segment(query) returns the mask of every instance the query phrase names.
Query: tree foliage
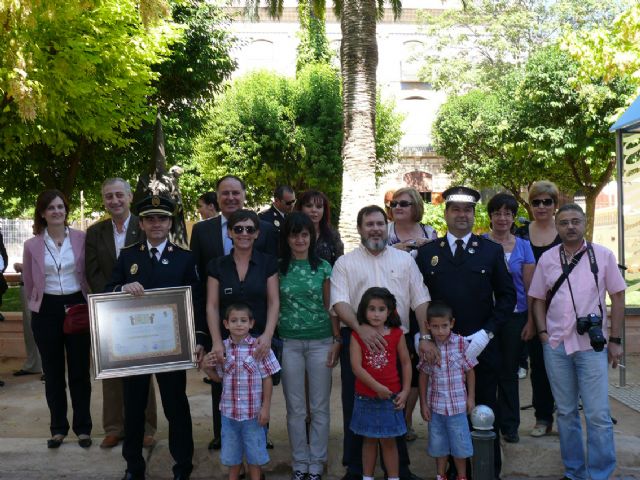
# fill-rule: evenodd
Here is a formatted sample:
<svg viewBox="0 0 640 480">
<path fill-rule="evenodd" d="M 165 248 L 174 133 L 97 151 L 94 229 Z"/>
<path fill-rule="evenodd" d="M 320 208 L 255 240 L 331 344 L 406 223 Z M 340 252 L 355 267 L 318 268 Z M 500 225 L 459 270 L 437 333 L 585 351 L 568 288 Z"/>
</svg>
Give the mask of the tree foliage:
<svg viewBox="0 0 640 480">
<path fill-rule="evenodd" d="M 179 163 L 189 158 L 191 137 L 199 127 L 200 106 L 212 96 L 235 66 L 229 55 L 231 38 L 226 31 L 226 20 L 218 7 L 195 1 L 166 2 L 162 0 L 148 0 L 140 3 L 129 0 L 92 0 L 70 2 L 48 1 L 0 2 L 0 22 L 12 28 L 0 30 L 0 43 L 12 46 L 0 52 L 0 188 L 9 214 L 17 214 L 33 202 L 24 193 L 53 187 L 60 188 L 77 202 L 79 190 L 84 190 L 90 207 L 100 208 L 99 184 L 106 177 L 116 175 L 135 181 L 139 173 L 145 169 L 151 154 L 152 122 L 158 105 L 164 110 L 168 162 Z M 170 6 L 174 22 L 162 21 Z"/>
<path fill-rule="evenodd" d="M 425 81 L 432 83 L 436 89 L 459 93 L 474 88 L 492 89 L 500 84 L 503 77 L 513 70 L 521 68 L 533 52 L 544 46 L 555 43 L 567 32 L 578 32 L 590 30 L 602 25 L 607 25 L 626 8 L 633 4 L 633 0 L 560 0 L 552 2 L 545 0 L 468 0 L 464 9 L 447 10 L 442 13 L 423 13 L 420 18 L 424 25 L 424 31 L 431 39 L 420 56 L 425 61 L 421 73 Z"/>
<path fill-rule="evenodd" d="M 611 117 L 629 98 L 635 90 L 634 83 L 624 76 L 608 82 L 597 76 L 582 82 L 577 81 L 579 64 L 556 46 L 552 46 L 537 51 L 531 56 L 520 74 L 509 76 L 497 92 L 475 90 L 461 96 L 452 96 L 442 108 L 434 125 L 437 151 L 447 157 L 446 168 L 478 186 L 499 185 L 511 191 L 523 201 L 518 194 L 532 181 L 545 177 L 556 182 L 562 190 L 569 194 L 581 193 L 586 196 L 587 212 L 591 230 L 596 197 L 611 178 L 615 166 L 614 137 L 608 133 Z"/>
</svg>

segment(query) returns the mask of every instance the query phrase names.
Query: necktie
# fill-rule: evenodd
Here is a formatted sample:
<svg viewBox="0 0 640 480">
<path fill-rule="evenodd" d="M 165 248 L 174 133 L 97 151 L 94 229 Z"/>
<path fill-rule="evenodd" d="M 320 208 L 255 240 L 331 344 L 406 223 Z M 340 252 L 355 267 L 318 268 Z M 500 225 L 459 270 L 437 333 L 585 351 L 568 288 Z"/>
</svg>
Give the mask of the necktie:
<svg viewBox="0 0 640 480">
<path fill-rule="evenodd" d="M 153 266 L 157 266 L 159 263 L 159 261 L 157 257 L 158 250 L 156 247 L 152 247 L 150 250 L 151 254 L 152 254 L 151 258 L 152 264 Z"/>
<path fill-rule="evenodd" d="M 456 245 L 456 249 L 454 255 L 454 259 L 457 260 L 461 260 L 463 257 L 464 249 L 463 245 L 464 243 L 462 239 L 458 239 L 455 241 Z"/>
</svg>

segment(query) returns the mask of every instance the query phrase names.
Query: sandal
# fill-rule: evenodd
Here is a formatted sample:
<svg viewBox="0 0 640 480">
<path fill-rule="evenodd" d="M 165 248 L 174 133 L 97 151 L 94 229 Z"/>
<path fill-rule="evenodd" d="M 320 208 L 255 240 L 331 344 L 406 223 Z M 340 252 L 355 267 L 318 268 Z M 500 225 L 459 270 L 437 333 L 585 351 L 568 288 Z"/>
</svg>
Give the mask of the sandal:
<svg viewBox="0 0 640 480">
<path fill-rule="evenodd" d="M 541 437 L 550 434 L 552 430 L 552 424 L 547 425 L 543 424 L 539 424 L 537 422 L 530 433 L 530 436 L 535 437 Z"/>
<path fill-rule="evenodd" d="M 50 450 L 51 449 L 59 448 L 63 442 L 65 435 L 59 434 L 55 434 L 51 439 L 47 440 L 47 446 Z"/>
</svg>

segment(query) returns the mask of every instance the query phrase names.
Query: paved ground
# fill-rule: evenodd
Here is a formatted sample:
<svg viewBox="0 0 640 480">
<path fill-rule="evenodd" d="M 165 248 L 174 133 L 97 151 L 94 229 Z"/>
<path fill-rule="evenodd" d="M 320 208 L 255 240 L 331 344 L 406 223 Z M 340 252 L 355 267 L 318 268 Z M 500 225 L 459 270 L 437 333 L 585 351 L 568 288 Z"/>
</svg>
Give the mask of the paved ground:
<svg viewBox="0 0 640 480">
<path fill-rule="evenodd" d="M 101 382 L 93 382 L 92 409 L 94 421 L 94 446 L 86 450 L 81 449 L 73 436 L 69 436 L 59 450 L 48 450 L 46 446 L 49 419 L 44 397 L 44 387 L 38 376 L 14 377 L 10 373 L 21 366 L 18 360 L 2 360 L 0 364 L 0 376 L 7 384 L 0 389 L 0 479 L 35 480 L 57 478 L 73 480 L 86 479 L 120 479 L 124 470 L 124 463 L 119 446 L 109 451 L 98 448 L 102 437 L 101 418 Z M 626 360 L 627 387 L 618 388 L 618 371 L 612 371 L 610 378 L 615 399 L 611 401 L 613 416 L 619 421 L 615 428 L 617 454 L 619 467 L 615 478 L 640 479 L 640 377 L 640 357 L 631 357 Z M 524 478 L 559 479 L 563 472 L 559 454 L 559 443 L 557 435 L 534 439 L 527 434 L 534 422 L 532 409 L 522 411 L 521 443 L 503 445 L 504 468 L 502 478 L 515 480 Z M 225 477 L 225 469 L 219 463 L 217 454 L 207 451 L 206 446 L 211 437 L 211 431 L 209 387 L 202 382 L 202 374 L 193 370 L 188 373 L 189 382 L 188 389 L 194 426 L 195 454 L 193 479 L 221 479 Z M 276 447 L 271 452 L 272 461 L 266 469 L 268 477 L 273 480 L 285 480 L 290 473 L 284 402 L 281 387 L 276 387 L 272 411 L 271 435 Z M 342 439 L 341 426 L 339 367 L 334 372 L 334 388 L 332 394 L 332 409 L 330 451 L 326 477 L 332 480 L 340 478 L 343 472 L 340 459 Z M 159 413 L 158 443 L 148 454 L 148 480 L 171 478 L 172 461 L 168 451 L 166 419 Z M 426 455 L 426 426 L 416 410 L 413 423 L 419 438 L 409 445 L 413 472 L 426 479 L 435 477 L 434 461 Z M 520 381 L 522 405 L 530 403 L 531 394 L 529 379 Z"/>
</svg>

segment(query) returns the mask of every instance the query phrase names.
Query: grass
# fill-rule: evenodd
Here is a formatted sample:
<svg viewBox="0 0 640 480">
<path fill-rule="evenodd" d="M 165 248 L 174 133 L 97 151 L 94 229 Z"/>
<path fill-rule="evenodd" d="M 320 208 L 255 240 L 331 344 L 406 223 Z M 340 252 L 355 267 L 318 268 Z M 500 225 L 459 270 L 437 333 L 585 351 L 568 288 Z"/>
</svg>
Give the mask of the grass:
<svg viewBox="0 0 640 480">
<path fill-rule="evenodd" d="M 5 312 L 22 312 L 22 301 L 19 287 L 10 287 L 7 291 L 2 297 L 2 306 L 0 307 L 0 311 Z"/>
</svg>

